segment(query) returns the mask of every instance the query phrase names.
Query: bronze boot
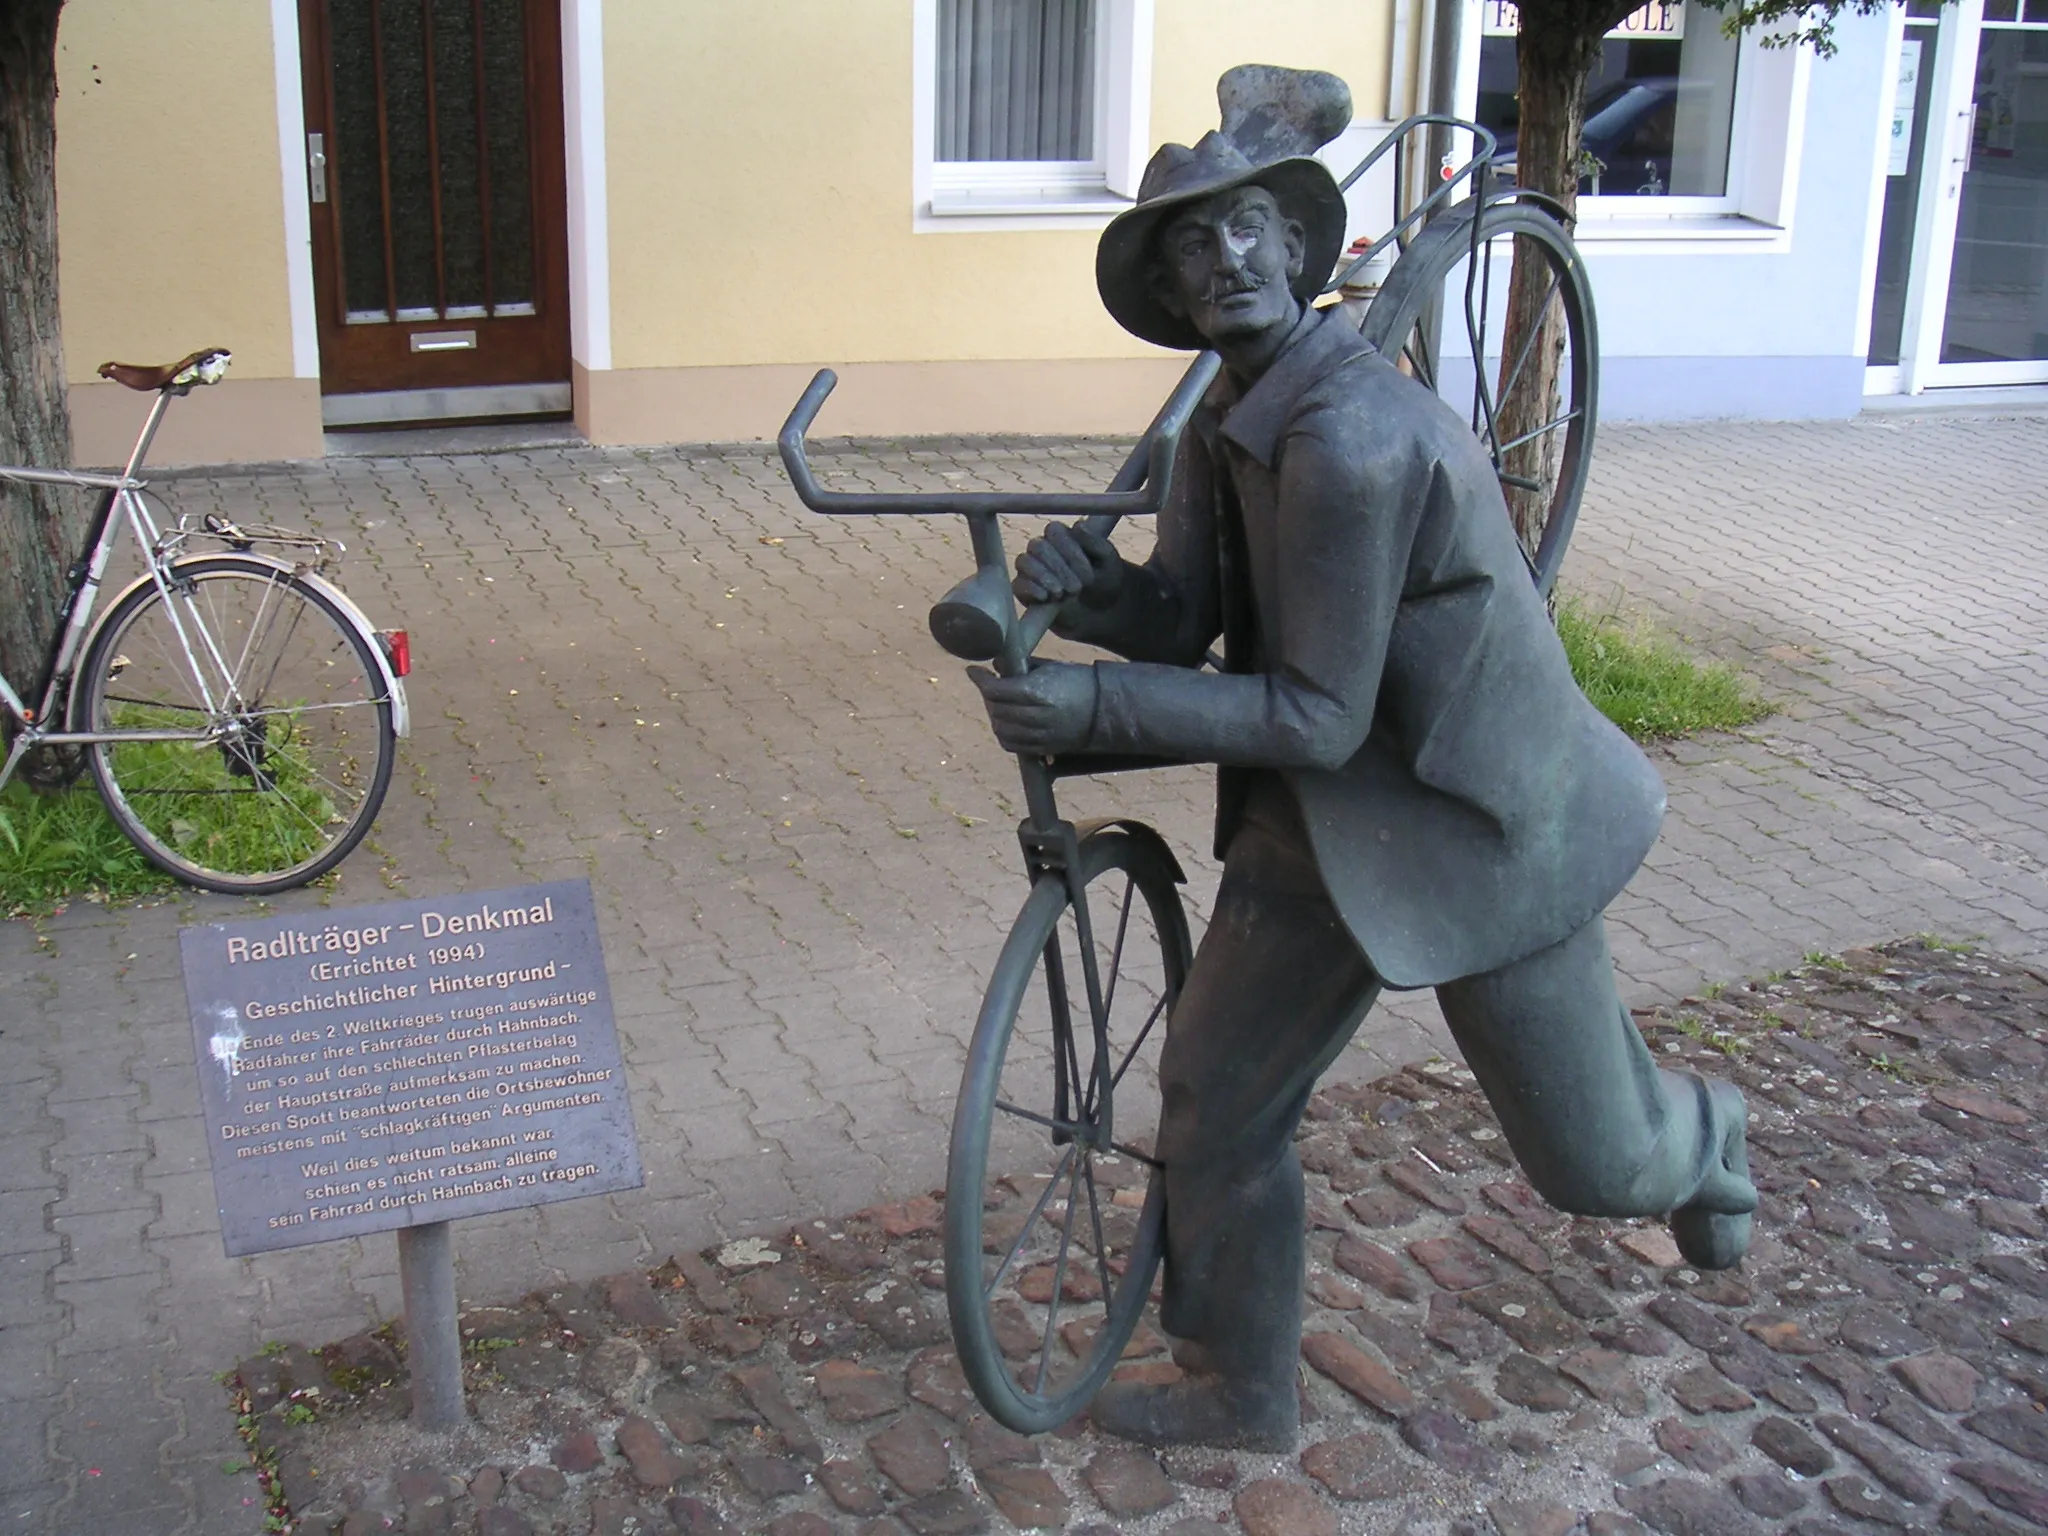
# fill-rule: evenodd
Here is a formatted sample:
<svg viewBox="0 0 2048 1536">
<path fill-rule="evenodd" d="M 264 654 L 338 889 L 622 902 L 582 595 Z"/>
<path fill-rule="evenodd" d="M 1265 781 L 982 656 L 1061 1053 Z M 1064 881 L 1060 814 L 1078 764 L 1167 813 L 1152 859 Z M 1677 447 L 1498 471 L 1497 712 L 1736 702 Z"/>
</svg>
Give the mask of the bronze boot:
<svg viewBox="0 0 2048 1536">
<path fill-rule="evenodd" d="M 1260 1380 L 1203 1373 L 1166 1386 L 1112 1381 L 1099 1392 L 1090 1414 L 1096 1426 L 1107 1434 L 1153 1446 L 1195 1445 L 1220 1448 L 1286 1453 L 1295 1448 L 1299 1431 L 1299 1403 L 1294 1370 L 1283 1377 Z"/>
<path fill-rule="evenodd" d="M 1749 1179 L 1746 1152 L 1746 1105 L 1738 1088 L 1719 1080 L 1702 1080 L 1708 1112 L 1702 1134 L 1712 1135 L 1720 1150 L 1691 1199 L 1672 1213 L 1669 1226 L 1680 1252 L 1689 1264 L 1704 1270 L 1724 1270 L 1739 1265 L 1749 1248 L 1757 1193 Z"/>
</svg>

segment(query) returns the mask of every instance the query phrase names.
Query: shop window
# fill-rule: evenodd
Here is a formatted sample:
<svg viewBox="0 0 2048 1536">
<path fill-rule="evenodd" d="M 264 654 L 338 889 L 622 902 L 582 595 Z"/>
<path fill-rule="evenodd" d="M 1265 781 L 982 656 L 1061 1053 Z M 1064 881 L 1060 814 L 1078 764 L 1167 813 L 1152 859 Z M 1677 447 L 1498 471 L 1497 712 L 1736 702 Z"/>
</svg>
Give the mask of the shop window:
<svg viewBox="0 0 2048 1536">
<path fill-rule="evenodd" d="M 917 196 L 919 219 L 1111 213 L 1134 195 L 1148 112 L 1152 0 L 917 0 Z"/>
<path fill-rule="evenodd" d="M 1740 43 L 1722 32 L 1722 13 L 1688 0 L 1651 0 L 1608 34 L 1587 87 L 1580 195 L 1598 197 L 1724 197 L 1729 194 Z M 1513 163 L 1518 127 L 1516 33 L 1518 18 L 1514 0 L 1484 0 L 1480 49 L 1477 119 L 1500 135 L 1500 161 Z"/>
</svg>

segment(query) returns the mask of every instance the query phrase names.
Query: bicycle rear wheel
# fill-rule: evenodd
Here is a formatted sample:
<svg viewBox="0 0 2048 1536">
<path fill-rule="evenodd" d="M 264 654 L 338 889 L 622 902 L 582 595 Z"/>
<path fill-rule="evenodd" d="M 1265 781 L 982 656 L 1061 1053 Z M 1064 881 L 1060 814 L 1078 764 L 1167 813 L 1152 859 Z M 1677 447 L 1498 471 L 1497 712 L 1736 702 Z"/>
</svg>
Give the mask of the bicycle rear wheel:
<svg viewBox="0 0 2048 1536">
<path fill-rule="evenodd" d="M 1366 313 L 1360 332 L 1384 356 L 1461 410 L 1491 456 L 1539 592 L 1548 597 L 1566 550 L 1585 488 L 1597 412 L 1598 344 L 1590 281 L 1582 259 L 1557 217 L 1540 205 L 1507 200 L 1480 206 L 1469 200 L 1454 206 L 1409 243 Z M 1525 267 L 1511 290 L 1511 264 Z"/>
<path fill-rule="evenodd" d="M 1077 909 L 1062 875 L 1042 875 L 1011 931 L 987 991 L 957 1101 L 949 1158 L 946 1215 L 946 1281 L 952 1329 L 964 1374 L 991 1416 L 1020 1434 L 1051 1430 L 1083 1409 L 1120 1359 L 1144 1308 L 1160 1257 L 1165 1195 L 1151 1158 L 1158 1109 L 1156 1062 L 1169 1011 L 1187 974 L 1191 949 L 1172 858 L 1151 833 L 1104 829 L 1080 841 L 1084 903 Z M 1096 985 L 1090 988 L 1083 953 L 1094 956 Z"/>
<path fill-rule="evenodd" d="M 190 731 L 206 733 L 194 741 L 118 741 L 90 747 L 90 765 L 108 812 L 150 861 L 190 884 L 225 893 L 260 894 L 304 884 L 334 867 L 366 834 L 386 794 L 396 751 L 391 699 L 368 640 L 327 596 L 289 572 L 262 561 L 224 554 L 177 561 L 172 568 L 170 605 L 154 582 L 133 588 L 107 613 L 88 647 L 76 694 L 78 728 L 99 732 Z"/>
</svg>

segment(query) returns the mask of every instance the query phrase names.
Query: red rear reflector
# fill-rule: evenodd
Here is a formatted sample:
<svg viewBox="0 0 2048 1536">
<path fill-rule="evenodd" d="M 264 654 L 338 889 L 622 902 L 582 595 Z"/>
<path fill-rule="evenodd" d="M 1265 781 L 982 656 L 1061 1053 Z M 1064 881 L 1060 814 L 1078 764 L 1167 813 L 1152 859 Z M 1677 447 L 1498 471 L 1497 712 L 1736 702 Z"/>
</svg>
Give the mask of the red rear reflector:
<svg viewBox="0 0 2048 1536">
<path fill-rule="evenodd" d="M 395 676 L 402 678 L 410 675 L 410 652 L 408 631 L 401 629 L 381 631 L 380 638 Z"/>
</svg>

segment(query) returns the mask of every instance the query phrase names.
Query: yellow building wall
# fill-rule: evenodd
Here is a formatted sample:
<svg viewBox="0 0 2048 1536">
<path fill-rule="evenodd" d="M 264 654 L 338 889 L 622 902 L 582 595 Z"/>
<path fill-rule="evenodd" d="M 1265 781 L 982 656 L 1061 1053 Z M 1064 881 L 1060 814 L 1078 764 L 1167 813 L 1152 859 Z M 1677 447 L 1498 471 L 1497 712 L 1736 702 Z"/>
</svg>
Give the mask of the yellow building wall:
<svg viewBox="0 0 2048 1536">
<path fill-rule="evenodd" d="M 913 229 L 913 8 L 911 0 L 608 0 L 603 19 L 613 378 L 578 376 L 580 392 L 617 407 L 588 414 L 586 428 L 615 441 L 670 434 L 669 419 L 688 415 L 739 436 L 771 430 L 809 366 L 865 364 L 888 402 L 841 422 L 853 430 L 1102 430 L 1140 425 L 1179 364 L 1121 331 L 1103 312 L 1092 281 L 1096 228 L 924 233 Z M 1361 118 L 1383 111 L 1393 0 L 1156 0 L 1150 137 L 1190 142 L 1216 125 L 1215 78 L 1233 64 L 1250 61 L 1329 68 L 1352 82 Z M 1078 363 L 1147 360 L 1151 366 L 1110 374 Z M 972 375 L 926 364 L 975 363 Z M 1045 408 L 1018 417 L 1020 395 Z M 841 395 L 858 396 L 852 371 Z"/>
<path fill-rule="evenodd" d="M 1125 335 L 1103 313 L 1092 282 L 1095 229 L 916 233 L 912 227 L 912 7 L 909 0 L 782 0 L 738 6 L 727 0 L 616 0 L 605 7 L 606 124 L 614 367 L 625 368 L 783 362 L 1140 356 L 1152 350 Z M 1383 108 L 1390 7 L 1363 0 L 1157 0 L 1151 138 L 1188 142 L 1216 125 L 1215 80 L 1231 64 L 1252 61 L 1330 68 L 1353 82 L 1361 116 Z"/>
<path fill-rule="evenodd" d="M 58 44 L 57 163 L 62 321 L 78 463 L 107 463 L 126 456 L 150 400 L 95 378 L 103 361 L 164 362 L 206 346 L 226 346 L 236 354 L 228 382 L 173 403 L 151 463 L 319 454 L 318 381 L 294 379 L 269 0 L 70 0 L 62 14 Z"/>
<path fill-rule="evenodd" d="M 578 419 L 595 440 L 616 442 L 758 436 L 771 431 L 812 367 L 830 362 L 848 372 L 827 424 L 848 431 L 1112 431 L 1141 425 L 1181 362 L 1129 338 L 1105 317 L 1093 288 L 1095 229 L 913 230 L 913 0 L 602 0 L 611 368 L 574 376 Z M 69 0 L 59 35 L 58 174 L 62 306 L 78 462 L 107 464 L 125 456 L 149 401 L 93 376 L 102 360 L 161 362 L 210 344 L 235 351 L 230 381 L 174 403 L 152 463 L 313 456 L 321 451 L 318 380 L 293 375 L 288 253 L 286 245 L 270 0 Z M 1215 124 L 1214 78 L 1231 64 L 1252 61 L 1331 68 L 1352 81 L 1361 117 L 1383 110 L 1391 0 L 1155 0 L 1150 139 L 1191 141 Z"/>
</svg>

